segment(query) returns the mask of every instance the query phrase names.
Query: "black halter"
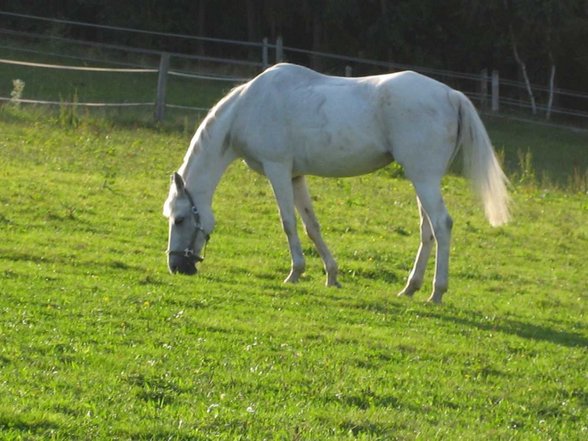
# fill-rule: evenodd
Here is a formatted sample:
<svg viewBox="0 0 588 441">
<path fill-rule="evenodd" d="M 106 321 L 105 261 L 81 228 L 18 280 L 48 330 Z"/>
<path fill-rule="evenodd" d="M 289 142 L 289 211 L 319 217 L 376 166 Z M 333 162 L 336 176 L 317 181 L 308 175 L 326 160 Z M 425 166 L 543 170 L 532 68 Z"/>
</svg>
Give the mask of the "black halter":
<svg viewBox="0 0 588 441">
<path fill-rule="evenodd" d="M 191 211 L 193 219 L 195 223 L 195 228 L 192 234 L 190 242 L 188 247 L 181 251 L 179 250 L 171 250 L 169 249 L 165 252 L 169 255 L 181 256 L 187 259 L 193 263 L 202 262 L 205 258 L 195 252 L 195 244 L 199 233 L 205 234 L 205 242 L 204 249 L 211 236 L 204 231 L 201 225 L 199 212 L 191 195 L 185 187 L 183 191 L 184 191 L 191 205 Z"/>
</svg>

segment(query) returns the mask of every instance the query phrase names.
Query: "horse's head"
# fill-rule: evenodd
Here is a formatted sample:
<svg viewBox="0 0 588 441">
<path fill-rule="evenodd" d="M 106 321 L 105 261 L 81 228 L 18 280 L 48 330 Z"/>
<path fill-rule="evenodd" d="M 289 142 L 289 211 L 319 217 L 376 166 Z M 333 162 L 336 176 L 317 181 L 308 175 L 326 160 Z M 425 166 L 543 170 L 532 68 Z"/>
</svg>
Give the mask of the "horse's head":
<svg viewBox="0 0 588 441">
<path fill-rule="evenodd" d="M 169 221 L 169 235 L 167 252 L 168 258 L 168 267 L 170 272 L 191 275 L 197 273 L 196 264 L 203 260 L 202 253 L 213 227 L 214 220 L 208 206 L 197 207 L 193 197 L 187 189 L 184 181 L 181 175 L 174 173 L 168 197 L 164 205 L 163 214 Z"/>
</svg>

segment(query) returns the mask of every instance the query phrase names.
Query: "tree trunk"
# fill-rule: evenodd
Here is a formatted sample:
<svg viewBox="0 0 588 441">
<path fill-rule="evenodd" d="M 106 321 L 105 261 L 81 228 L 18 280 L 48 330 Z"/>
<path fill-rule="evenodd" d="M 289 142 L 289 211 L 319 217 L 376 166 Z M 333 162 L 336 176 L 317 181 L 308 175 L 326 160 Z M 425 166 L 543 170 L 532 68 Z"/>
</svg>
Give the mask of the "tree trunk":
<svg viewBox="0 0 588 441">
<path fill-rule="evenodd" d="M 279 28 L 277 16 L 275 8 L 277 7 L 274 1 L 265 1 L 263 5 L 264 12 L 265 18 L 269 25 L 269 31 L 270 35 L 269 36 L 271 40 L 275 40 L 279 32 Z"/>
<path fill-rule="evenodd" d="M 516 63 L 519 65 L 523 78 L 529 98 L 531 104 L 532 114 L 536 115 L 537 111 L 536 106 L 536 102 L 528 75 L 526 65 L 519 55 L 518 46 L 513 27 L 513 23 L 509 21 L 508 26 L 509 34 L 511 42 L 511 46 Z M 509 16 L 511 16 L 513 12 L 511 3 L 507 0 L 503 0 L 504 9 Z"/>
<path fill-rule="evenodd" d="M 318 52 L 322 50 L 322 35 L 323 31 L 322 20 L 319 12 L 315 10 L 312 19 L 312 51 Z M 317 70 L 321 70 L 322 66 L 321 57 L 317 55 L 313 55 L 311 61 L 313 69 Z"/>
<path fill-rule="evenodd" d="M 258 11 L 256 7 L 256 0 L 246 0 L 246 18 L 247 34 L 247 38 L 249 42 L 257 42 L 262 38 L 259 36 L 258 25 Z M 256 60 L 259 58 L 259 54 L 257 50 L 252 50 L 248 49 L 247 51 L 249 60 Z"/>
<path fill-rule="evenodd" d="M 198 8 L 197 27 L 198 25 L 197 34 L 200 36 L 206 36 L 206 0 L 199 0 L 198 4 Z M 205 42 L 199 41 L 197 47 L 197 52 L 200 56 L 205 54 L 204 43 Z"/>
<path fill-rule="evenodd" d="M 248 41 L 253 42 L 257 42 L 258 38 L 257 25 L 257 17 L 256 4 L 255 0 L 247 0 L 246 5 L 247 31 Z"/>
<path fill-rule="evenodd" d="M 388 16 L 388 1 L 386 0 L 380 0 L 380 12 L 383 17 L 387 18 Z"/>
<path fill-rule="evenodd" d="M 548 14 L 547 19 L 547 27 L 546 38 L 547 52 L 550 65 L 549 88 L 549 93 L 546 111 L 546 119 L 549 120 L 551 116 L 551 112 L 553 104 L 554 97 L 555 79 L 556 70 L 555 59 L 553 51 L 553 26 L 551 14 Z"/>
<path fill-rule="evenodd" d="M 536 102 L 528 75 L 525 62 L 521 59 L 519 54 L 516 40 L 511 25 L 510 27 L 511 45 L 515 59 L 521 70 L 528 95 L 530 100 L 532 112 L 533 116 L 537 114 Z"/>
<path fill-rule="evenodd" d="M 553 104 L 554 97 L 555 81 L 556 67 L 552 60 L 550 73 L 549 86 L 549 95 L 546 112 L 546 119 L 549 120 L 551 115 L 551 112 Z"/>
</svg>

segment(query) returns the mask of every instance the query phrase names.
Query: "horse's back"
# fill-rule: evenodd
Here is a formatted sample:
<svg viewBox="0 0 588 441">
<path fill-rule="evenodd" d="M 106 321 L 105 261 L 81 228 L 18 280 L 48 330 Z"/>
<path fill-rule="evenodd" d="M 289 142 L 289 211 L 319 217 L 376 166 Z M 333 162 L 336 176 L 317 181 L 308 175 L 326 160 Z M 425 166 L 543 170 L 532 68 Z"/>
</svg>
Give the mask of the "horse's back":
<svg viewBox="0 0 588 441">
<path fill-rule="evenodd" d="M 410 71 L 385 75 L 357 78 L 327 76 L 297 65 L 279 64 L 267 70 L 249 83 L 241 92 L 231 137 L 239 154 L 253 163 L 266 161 L 291 161 L 294 173 L 339 176 L 364 174 L 386 165 L 394 158 L 404 159 L 408 150 L 424 136 L 430 137 L 438 133 L 445 137 L 446 116 L 450 113 L 446 95 L 451 89 L 429 78 Z"/>
</svg>

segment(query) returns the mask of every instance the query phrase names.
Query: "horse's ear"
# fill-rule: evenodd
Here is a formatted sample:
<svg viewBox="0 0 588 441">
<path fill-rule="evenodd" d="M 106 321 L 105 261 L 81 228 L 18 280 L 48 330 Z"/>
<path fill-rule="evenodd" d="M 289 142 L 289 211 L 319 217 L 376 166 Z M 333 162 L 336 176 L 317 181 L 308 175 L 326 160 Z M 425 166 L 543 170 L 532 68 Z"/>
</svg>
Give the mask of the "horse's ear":
<svg viewBox="0 0 588 441">
<path fill-rule="evenodd" d="M 174 183 L 178 192 L 179 193 L 183 192 L 185 187 L 185 185 L 184 181 L 182 177 L 179 173 L 175 172 L 172 176 L 172 180 Z"/>
</svg>

